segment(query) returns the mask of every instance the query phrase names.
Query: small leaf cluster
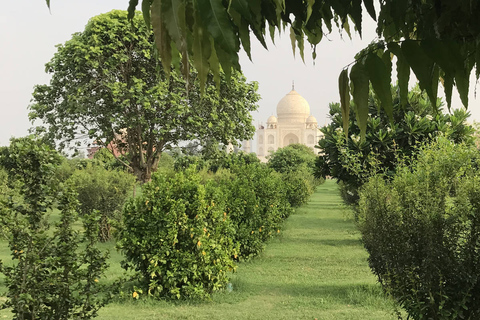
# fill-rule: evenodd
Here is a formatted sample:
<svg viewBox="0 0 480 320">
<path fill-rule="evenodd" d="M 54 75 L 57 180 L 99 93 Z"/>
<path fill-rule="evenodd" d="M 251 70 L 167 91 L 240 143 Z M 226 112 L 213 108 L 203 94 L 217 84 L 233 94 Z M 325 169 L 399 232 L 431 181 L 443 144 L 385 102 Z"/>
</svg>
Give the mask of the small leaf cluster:
<svg viewBox="0 0 480 320">
<path fill-rule="evenodd" d="M 385 291 L 408 313 L 409 319 L 478 319 L 480 315 L 480 280 L 478 269 L 480 258 L 480 218 L 478 213 L 480 209 L 480 177 L 479 173 L 480 161 L 478 150 L 474 147 L 463 144 L 456 144 L 442 137 L 430 145 L 420 148 L 416 161 L 409 166 L 402 163 L 391 181 L 386 180 L 380 175 L 374 176 L 361 190 L 358 212 L 358 225 L 362 234 L 362 240 L 369 254 L 369 264 Z"/>
<path fill-rule="evenodd" d="M 98 283 L 103 276 L 107 266 L 108 253 L 103 253 L 96 247 L 98 228 L 98 215 L 92 213 L 84 217 L 84 233 L 74 230 L 72 226 L 77 220 L 77 211 L 78 204 L 77 195 L 71 184 L 59 184 L 56 178 L 55 171 L 61 159 L 58 153 L 37 139 L 29 137 L 17 139 L 12 139 L 9 147 L 2 150 L 0 157 L 0 163 L 7 172 L 9 186 L 17 186 L 20 200 L 13 196 L 2 200 L 0 227 L 8 227 L 8 241 L 13 263 L 1 262 L 0 270 L 5 276 L 5 281 L 8 292 L 4 307 L 10 307 L 14 315 L 14 319 L 67 319 L 72 318 L 89 319 L 95 317 L 99 308 L 105 304 L 107 296 L 104 291 L 104 286 Z M 60 209 L 60 220 L 52 231 L 48 219 L 48 212 L 56 208 Z"/>
<path fill-rule="evenodd" d="M 473 128 L 465 122 L 470 114 L 462 110 L 456 110 L 448 114 L 442 113 L 441 108 L 433 108 L 425 94 L 416 86 L 408 95 L 408 102 L 405 106 L 401 106 L 399 93 L 393 88 L 391 93 L 394 105 L 392 122 L 386 112 L 378 108 L 379 102 L 374 95 L 370 94 L 368 109 L 370 114 L 367 120 L 367 134 L 361 138 L 361 129 L 354 110 L 350 110 L 348 137 L 343 129 L 341 109 L 338 104 L 330 104 L 330 117 L 332 122 L 321 129 L 325 137 L 318 142 L 323 154 L 317 160 L 315 174 L 318 177 L 330 176 L 342 183 L 342 193 L 348 203 L 355 203 L 358 199 L 357 191 L 372 175 L 379 171 L 385 172 L 387 177 L 391 177 L 395 172 L 399 159 L 412 156 L 415 152 L 416 146 L 427 141 L 431 141 L 437 136 L 442 135 L 455 142 L 463 142 L 472 143 Z"/>
</svg>

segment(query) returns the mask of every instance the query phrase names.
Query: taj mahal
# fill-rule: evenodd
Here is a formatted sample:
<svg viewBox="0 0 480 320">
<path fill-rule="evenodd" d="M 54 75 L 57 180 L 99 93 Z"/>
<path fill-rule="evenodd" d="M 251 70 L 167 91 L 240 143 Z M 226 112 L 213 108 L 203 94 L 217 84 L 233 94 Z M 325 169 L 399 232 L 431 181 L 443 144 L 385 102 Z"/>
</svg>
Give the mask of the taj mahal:
<svg viewBox="0 0 480 320">
<path fill-rule="evenodd" d="M 277 116 L 273 115 L 268 118 L 266 125 L 259 125 L 257 132 L 257 155 L 260 159 L 264 158 L 277 149 L 296 143 L 303 144 L 311 148 L 317 155 L 320 150 L 314 148 L 318 143 L 319 140 L 323 135 L 318 128 L 318 124 L 316 118 L 310 114 L 310 107 L 307 101 L 294 89 L 294 85 L 292 85 L 292 90 L 281 99 L 277 105 L 276 112 Z"/>
</svg>

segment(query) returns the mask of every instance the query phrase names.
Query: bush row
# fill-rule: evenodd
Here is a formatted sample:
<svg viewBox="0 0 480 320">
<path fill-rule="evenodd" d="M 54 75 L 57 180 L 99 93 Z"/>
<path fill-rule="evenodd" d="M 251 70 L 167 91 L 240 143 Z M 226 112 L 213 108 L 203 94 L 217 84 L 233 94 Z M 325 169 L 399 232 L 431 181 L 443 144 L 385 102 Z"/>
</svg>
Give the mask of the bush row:
<svg viewBox="0 0 480 320">
<path fill-rule="evenodd" d="M 248 164 L 239 160 L 240 165 L 230 162 L 229 169 L 220 166 L 215 174 L 198 171 L 195 166 L 190 166 L 186 170 L 169 174 L 160 172 L 155 174 L 151 182 L 144 185 L 142 196 L 128 200 L 123 213 L 123 228 L 120 234 L 119 245 L 125 255 L 124 268 L 135 270 L 140 276 L 142 284 L 152 296 L 176 298 L 189 297 L 207 297 L 213 292 L 224 287 L 228 281 L 228 272 L 235 269 L 235 261 L 249 259 L 257 255 L 263 250 L 266 240 L 280 232 L 282 222 L 293 212 L 286 196 L 286 186 L 282 179 L 282 175 L 267 166 L 256 161 Z"/>
<path fill-rule="evenodd" d="M 418 154 L 410 166 L 400 165 L 390 182 L 380 175 L 374 176 L 361 190 L 358 211 L 358 223 L 365 247 L 369 253 L 369 265 L 386 292 L 394 298 L 398 305 L 406 310 L 410 319 L 480 319 L 480 277 L 478 271 L 480 258 L 480 174 L 478 170 L 480 166 L 480 154 L 476 148 L 462 144 L 458 145 L 442 137 L 429 146 L 425 146 L 418 150 Z"/>
</svg>

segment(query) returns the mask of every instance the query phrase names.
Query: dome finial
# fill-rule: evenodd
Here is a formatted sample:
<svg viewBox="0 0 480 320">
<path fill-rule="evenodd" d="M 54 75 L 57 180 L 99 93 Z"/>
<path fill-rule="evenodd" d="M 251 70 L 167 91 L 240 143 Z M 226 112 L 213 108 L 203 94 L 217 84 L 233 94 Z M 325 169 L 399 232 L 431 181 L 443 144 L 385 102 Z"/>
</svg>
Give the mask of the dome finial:
<svg viewBox="0 0 480 320">
<path fill-rule="evenodd" d="M 292 91 L 294 91 L 294 80 L 292 80 Z"/>
</svg>

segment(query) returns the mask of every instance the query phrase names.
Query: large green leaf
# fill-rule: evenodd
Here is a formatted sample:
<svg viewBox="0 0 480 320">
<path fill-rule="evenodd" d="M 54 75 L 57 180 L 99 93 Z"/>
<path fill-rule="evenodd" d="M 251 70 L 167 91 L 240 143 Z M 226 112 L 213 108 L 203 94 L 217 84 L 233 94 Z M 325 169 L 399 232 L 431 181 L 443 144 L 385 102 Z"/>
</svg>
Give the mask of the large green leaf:
<svg viewBox="0 0 480 320">
<path fill-rule="evenodd" d="M 219 90 L 220 86 L 220 69 L 219 60 L 217 56 L 215 48 L 213 43 L 213 39 L 212 38 L 211 45 L 211 54 L 209 60 L 210 70 L 212 71 L 217 89 Z"/>
<path fill-rule="evenodd" d="M 348 88 L 349 86 L 348 70 L 344 69 L 340 74 L 339 79 L 339 90 L 341 106 L 342 114 L 343 126 L 346 137 L 348 137 L 349 120 L 350 102 L 350 96 Z"/>
<path fill-rule="evenodd" d="M 389 50 L 396 56 L 397 60 L 396 67 L 398 83 L 399 92 L 400 100 L 400 104 L 402 107 L 406 106 L 407 101 L 408 97 L 408 84 L 410 76 L 410 67 L 407 62 L 400 47 L 397 43 L 390 43 L 388 46 Z"/>
<path fill-rule="evenodd" d="M 143 0 L 142 3 L 142 11 L 144 19 L 146 25 L 148 30 L 150 30 L 151 26 L 151 18 L 150 14 L 151 10 L 151 6 L 152 0 Z"/>
<path fill-rule="evenodd" d="M 207 28 L 214 40 L 216 45 L 222 49 L 228 56 L 236 55 L 239 48 L 238 38 L 233 30 L 233 25 L 230 20 L 227 12 L 221 0 L 197 0 L 197 5 L 200 15 L 202 18 L 202 22 Z M 223 63 L 227 63 L 224 60 Z"/>
<path fill-rule="evenodd" d="M 128 18 L 129 20 L 133 19 L 134 15 L 135 15 L 135 11 L 136 7 L 137 6 L 139 1 L 137 0 L 130 0 L 129 3 L 128 10 L 127 8 L 128 14 Z M 47 0 L 47 5 L 50 6 L 50 2 L 51 1 Z"/>
<path fill-rule="evenodd" d="M 310 17 L 312 13 L 312 8 L 315 2 L 315 0 L 308 0 L 307 3 L 308 3 L 307 8 L 307 14 L 306 18 L 305 23 L 306 24 L 310 18 Z"/>
<path fill-rule="evenodd" d="M 361 138 L 364 139 L 366 132 L 368 115 L 369 113 L 368 98 L 369 100 L 369 77 L 367 72 L 363 63 L 359 61 L 357 61 L 352 68 L 350 73 L 350 77 L 352 89 L 352 94 L 354 102 L 356 116 L 358 125 L 361 131 Z"/>
<path fill-rule="evenodd" d="M 373 0 L 363 0 L 364 5 L 367 11 L 372 18 L 373 19 L 376 21 L 377 18 L 376 17 L 375 6 L 374 8 Z"/>
<path fill-rule="evenodd" d="M 296 50 L 296 39 L 295 32 L 293 27 L 291 27 L 290 30 L 290 38 L 292 49 L 292 51 L 295 58 Z"/>
<path fill-rule="evenodd" d="M 162 5 L 162 20 L 171 38 L 176 44 L 178 49 L 182 54 L 186 51 L 185 34 L 186 30 L 185 11 L 185 3 L 181 0 L 162 0 L 161 7 Z"/>
<path fill-rule="evenodd" d="M 233 8 L 231 6 L 229 12 L 236 26 L 237 26 L 239 35 L 242 45 L 250 60 L 252 60 L 251 56 L 250 37 L 250 31 L 248 27 L 248 24 L 240 13 Z M 272 40 L 274 36 L 275 35 L 272 35 Z"/>
<path fill-rule="evenodd" d="M 455 73 L 455 83 L 459 94 L 463 105 L 466 107 L 468 106 L 468 101 L 469 81 L 469 74 L 465 74 L 464 70 L 459 70 L 457 69 Z"/>
<path fill-rule="evenodd" d="M 438 78 L 439 74 L 434 69 L 434 61 L 428 57 L 424 51 L 420 47 L 417 41 L 409 40 L 405 40 L 402 44 L 401 48 L 404 55 L 411 68 L 419 81 L 420 88 L 426 91 L 430 99 L 432 104 L 436 105 L 437 96 L 436 92 L 433 88 L 436 83 L 438 86 Z"/>
<path fill-rule="evenodd" d="M 161 4 L 162 0 L 153 0 L 151 7 L 151 11 L 152 25 L 154 33 L 155 43 L 160 58 L 168 79 L 170 73 L 172 62 L 172 53 L 170 43 L 171 41 L 169 35 L 164 26 L 161 16 Z"/>
<path fill-rule="evenodd" d="M 202 93 L 204 92 L 205 86 L 206 81 L 209 70 L 209 61 L 211 54 L 211 44 L 209 39 L 206 35 L 203 28 L 199 23 L 200 19 L 196 19 L 196 24 L 194 27 L 193 44 L 192 48 L 193 54 L 193 62 L 194 66 L 198 73 L 198 76 L 200 80 L 200 88 Z"/>
<path fill-rule="evenodd" d="M 446 98 L 447 106 L 450 111 L 451 107 L 451 102 L 453 86 L 453 76 L 449 74 L 444 73 L 442 77 L 443 80 L 442 83 L 444 87 L 445 96 Z"/>
<path fill-rule="evenodd" d="M 351 8 L 350 15 L 361 38 L 362 34 L 362 0 L 352 0 L 352 4 Z"/>
<path fill-rule="evenodd" d="M 373 89 L 381 102 L 382 107 L 385 111 L 392 122 L 393 120 L 393 104 L 392 99 L 390 77 L 390 73 L 381 58 L 374 52 L 369 52 L 365 59 L 365 68 L 368 74 L 369 79 L 372 84 Z"/>
<path fill-rule="evenodd" d="M 233 9 L 237 12 L 245 19 L 248 21 L 251 19 L 251 13 L 250 11 L 248 2 L 245 0 L 231 0 L 230 5 L 230 10 Z"/>
</svg>

